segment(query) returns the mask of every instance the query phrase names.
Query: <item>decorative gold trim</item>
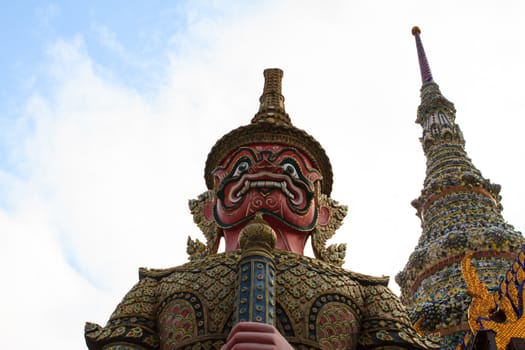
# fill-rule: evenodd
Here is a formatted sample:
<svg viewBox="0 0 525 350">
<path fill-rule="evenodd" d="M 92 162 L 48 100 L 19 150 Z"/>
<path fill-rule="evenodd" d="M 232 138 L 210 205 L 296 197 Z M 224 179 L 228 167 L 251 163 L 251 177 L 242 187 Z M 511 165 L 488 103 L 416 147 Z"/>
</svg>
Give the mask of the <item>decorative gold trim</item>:
<svg viewBox="0 0 525 350">
<path fill-rule="evenodd" d="M 462 272 L 468 287 L 467 292 L 472 298 L 468 313 L 468 322 L 471 330 L 474 334 L 480 330 L 494 330 L 497 349 L 506 349 L 512 338 L 525 338 L 525 318 L 522 314 L 523 310 L 523 301 L 524 297 L 522 293 L 523 284 L 525 280 L 525 248 L 523 248 L 515 259 L 511 267 L 507 272 L 505 277 L 501 283 L 498 291 L 490 294 L 484 282 L 480 281 L 475 269 L 471 264 L 472 254 L 467 255 L 462 261 Z"/>
<path fill-rule="evenodd" d="M 333 244 L 327 247 L 326 246 L 327 241 L 334 235 L 336 230 L 340 227 L 348 211 L 348 207 L 344 205 L 341 205 L 336 201 L 323 194 L 320 194 L 318 202 L 320 207 L 327 207 L 330 211 L 330 217 L 329 222 L 325 225 L 317 224 L 311 234 L 311 241 L 313 250 L 316 257 L 321 260 L 339 266 L 343 265 L 346 253 L 346 244 Z"/>
<path fill-rule="evenodd" d="M 206 203 L 212 203 L 214 199 L 214 191 L 209 190 L 199 195 L 197 199 L 192 199 L 188 201 L 188 204 L 194 221 L 206 238 L 206 244 L 201 243 L 197 238 L 195 241 L 188 237 L 187 246 L 187 251 L 190 260 L 195 260 L 211 254 L 216 254 L 218 250 L 221 234 L 220 228 L 216 224 L 215 220 L 208 221 L 204 213 Z"/>
</svg>

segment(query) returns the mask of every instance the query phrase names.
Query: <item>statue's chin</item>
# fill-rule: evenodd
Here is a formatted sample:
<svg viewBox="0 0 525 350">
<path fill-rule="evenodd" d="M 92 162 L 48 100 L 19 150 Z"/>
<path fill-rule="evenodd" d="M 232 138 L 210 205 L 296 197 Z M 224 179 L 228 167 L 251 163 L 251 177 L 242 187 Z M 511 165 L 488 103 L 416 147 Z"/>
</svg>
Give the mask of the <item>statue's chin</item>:
<svg viewBox="0 0 525 350">
<path fill-rule="evenodd" d="M 297 230 L 291 226 L 285 223 L 279 218 L 272 215 L 263 213 L 263 218 L 274 231 L 276 235 L 276 243 L 275 248 L 281 250 L 290 251 L 299 254 L 304 254 L 304 247 L 311 231 Z M 255 215 L 252 215 L 233 227 L 223 228 L 223 233 L 225 240 L 225 249 L 227 252 L 239 249 L 238 239 L 241 231 Z"/>
</svg>

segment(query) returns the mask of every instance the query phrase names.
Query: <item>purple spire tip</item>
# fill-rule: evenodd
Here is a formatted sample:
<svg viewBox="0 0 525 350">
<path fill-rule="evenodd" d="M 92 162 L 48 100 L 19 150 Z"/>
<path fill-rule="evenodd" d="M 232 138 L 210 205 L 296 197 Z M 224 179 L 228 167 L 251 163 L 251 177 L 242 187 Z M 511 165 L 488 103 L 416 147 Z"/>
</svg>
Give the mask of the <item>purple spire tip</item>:
<svg viewBox="0 0 525 350">
<path fill-rule="evenodd" d="M 415 37 L 417 50 L 422 82 L 424 84 L 431 82 L 433 79 L 423 46 L 420 37 L 421 30 L 416 26 L 412 28 L 412 33 Z"/>
</svg>

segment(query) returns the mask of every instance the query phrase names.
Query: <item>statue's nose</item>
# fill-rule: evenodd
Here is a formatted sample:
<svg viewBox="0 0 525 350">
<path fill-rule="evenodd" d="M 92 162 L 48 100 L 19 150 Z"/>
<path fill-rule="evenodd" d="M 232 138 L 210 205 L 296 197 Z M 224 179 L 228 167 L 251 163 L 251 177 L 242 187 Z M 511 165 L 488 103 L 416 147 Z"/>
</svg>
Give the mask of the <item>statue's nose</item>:
<svg viewBox="0 0 525 350">
<path fill-rule="evenodd" d="M 276 173 L 282 173 L 283 171 L 281 166 L 277 165 L 266 159 L 263 159 L 255 164 L 251 169 L 251 173 L 267 172 Z"/>
</svg>

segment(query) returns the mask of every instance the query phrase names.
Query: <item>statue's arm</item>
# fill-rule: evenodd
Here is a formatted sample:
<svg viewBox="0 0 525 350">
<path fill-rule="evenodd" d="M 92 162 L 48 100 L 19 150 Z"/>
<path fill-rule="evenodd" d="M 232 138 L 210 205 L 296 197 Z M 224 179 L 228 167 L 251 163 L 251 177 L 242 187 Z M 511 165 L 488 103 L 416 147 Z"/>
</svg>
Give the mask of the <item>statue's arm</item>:
<svg viewBox="0 0 525 350">
<path fill-rule="evenodd" d="M 147 277 L 141 279 L 127 294 L 114 311 L 105 327 L 92 323 L 86 323 L 85 330 L 85 338 L 89 350 L 155 350 L 159 348 L 159 339 L 157 334 L 156 325 L 157 281 L 152 278 Z"/>
<path fill-rule="evenodd" d="M 362 350 L 369 349 L 405 349 L 416 350 L 439 349 L 439 345 L 436 340 L 421 336 L 414 330 L 404 307 L 397 296 L 386 286 L 377 284 L 363 287 L 364 305 L 363 310 L 363 319 L 362 323 L 358 349 Z"/>
</svg>

